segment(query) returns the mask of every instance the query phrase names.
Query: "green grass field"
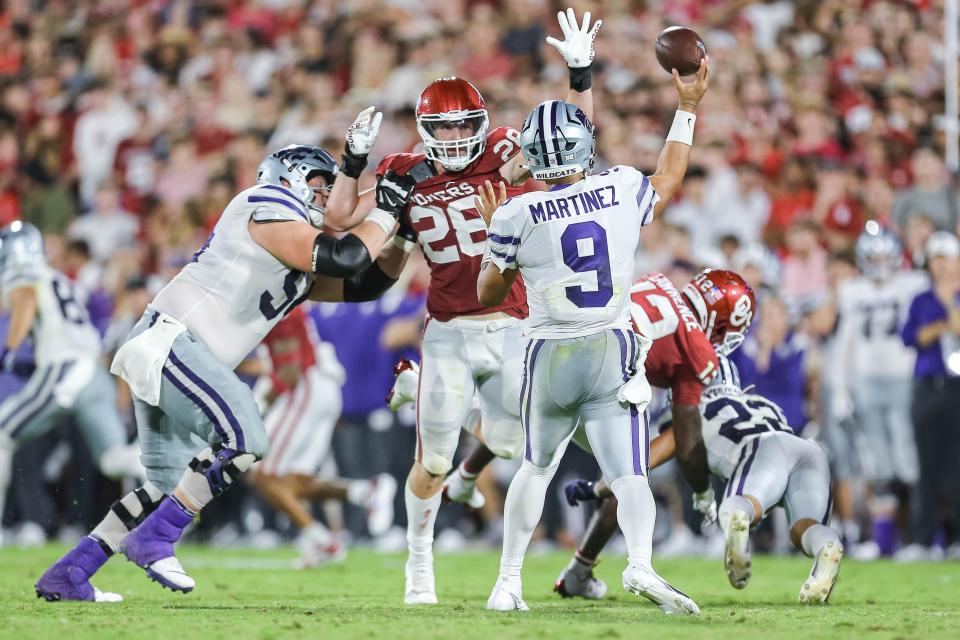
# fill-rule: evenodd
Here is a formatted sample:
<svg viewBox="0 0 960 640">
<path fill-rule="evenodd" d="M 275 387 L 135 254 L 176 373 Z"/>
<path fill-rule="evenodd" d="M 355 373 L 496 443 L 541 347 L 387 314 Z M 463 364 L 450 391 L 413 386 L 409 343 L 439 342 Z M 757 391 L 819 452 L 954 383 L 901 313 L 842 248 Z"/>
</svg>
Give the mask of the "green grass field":
<svg viewBox="0 0 960 640">
<path fill-rule="evenodd" d="M 809 565 L 805 559 L 757 558 L 752 584 L 743 592 L 730 588 L 718 563 L 692 559 L 657 562 L 659 572 L 695 598 L 704 612 L 700 619 L 664 617 L 655 606 L 619 590 L 620 560 L 606 560 L 597 571 L 611 586 L 611 595 L 601 602 L 563 601 L 551 593 L 552 582 L 568 558 L 564 553 L 529 557 L 524 573 L 525 597 L 532 610 L 528 613 L 501 614 L 485 611 L 484 603 L 496 576 L 498 556 L 492 553 L 437 557 L 439 607 L 406 608 L 402 604 L 403 556 L 354 551 L 344 564 L 304 573 L 288 568 L 293 553 L 183 547 L 180 557 L 199 585 L 191 595 L 174 594 L 147 580 L 142 571 L 119 557 L 112 560 L 94 582 L 99 587 L 123 593 L 123 604 L 49 603 L 36 599 L 32 586 L 39 573 L 64 550 L 53 546 L 35 550 L 0 549 L 0 637 L 21 640 L 135 638 L 197 639 L 352 638 L 390 639 L 555 638 L 578 640 L 589 638 L 766 638 L 960 638 L 960 563 L 897 565 L 886 563 L 845 563 L 829 607 L 801 608 L 793 604 Z"/>
</svg>

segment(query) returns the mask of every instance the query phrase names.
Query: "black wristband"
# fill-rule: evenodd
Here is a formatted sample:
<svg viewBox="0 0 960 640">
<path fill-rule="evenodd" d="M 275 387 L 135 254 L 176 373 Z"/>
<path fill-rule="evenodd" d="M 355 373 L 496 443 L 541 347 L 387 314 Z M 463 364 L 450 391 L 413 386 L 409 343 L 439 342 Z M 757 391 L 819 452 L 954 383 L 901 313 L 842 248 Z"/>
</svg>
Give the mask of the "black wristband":
<svg viewBox="0 0 960 640">
<path fill-rule="evenodd" d="M 570 88 L 575 91 L 582 93 L 590 89 L 592 85 L 592 64 L 585 67 L 579 68 L 568 67 Z"/>
<path fill-rule="evenodd" d="M 367 155 L 357 155 L 352 153 L 347 146 L 342 157 L 342 162 L 340 166 L 340 172 L 349 178 L 358 179 L 367 165 Z"/>
</svg>

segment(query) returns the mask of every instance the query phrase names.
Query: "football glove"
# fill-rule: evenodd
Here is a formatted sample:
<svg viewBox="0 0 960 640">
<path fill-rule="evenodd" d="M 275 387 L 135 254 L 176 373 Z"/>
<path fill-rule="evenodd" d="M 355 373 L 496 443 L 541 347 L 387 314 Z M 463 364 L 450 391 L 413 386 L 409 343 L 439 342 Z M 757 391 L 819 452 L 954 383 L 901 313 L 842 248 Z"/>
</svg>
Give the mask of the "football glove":
<svg viewBox="0 0 960 640">
<path fill-rule="evenodd" d="M 372 149 L 378 134 L 382 119 L 382 113 L 375 111 L 375 106 L 370 106 L 359 114 L 346 133 L 346 145 L 349 152 L 358 156 L 366 156 Z"/>
<path fill-rule="evenodd" d="M 382 119 L 382 113 L 375 113 L 375 107 L 371 106 L 360 113 L 347 131 L 345 148 L 340 169 L 343 174 L 351 178 L 358 179 L 366 167 L 368 155 L 377 137 Z"/>
<path fill-rule="evenodd" d="M 712 488 L 708 487 L 705 491 L 693 494 L 693 508 L 704 515 L 703 526 L 708 527 L 717 521 L 718 515 L 714 492 Z"/>
<path fill-rule="evenodd" d="M 398 175 L 392 170 L 388 170 L 385 174 L 378 176 L 375 191 L 375 198 L 377 208 L 390 214 L 395 218 L 399 217 L 409 201 L 416 183 L 413 177 L 408 175 Z"/>
<path fill-rule="evenodd" d="M 569 505 L 574 507 L 578 506 L 580 502 L 594 501 L 598 499 L 595 488 L 595 483 L 590 481 L 582 480 L 576 480 L 567 484 L 564 488 L 566 499 Z"/>
<path fill-rule="evenodd" d="M 563 57 L 570 68 L 582 68 L 590 66 L 595 56 L 594 43 L 597 32 L 602 24 L 602 20 L 596 21 L 591 28 L 590 24 L 591 14 L 588 10 L 584 13 L 582 25 L 578 26 L 573 8 L 567 8 L 566 13 L 558 11 L 557 18 L 564 37 L 562 42 L 552 37 L 546 37 L 547 43 L 556 48 Z"/>
</svg>

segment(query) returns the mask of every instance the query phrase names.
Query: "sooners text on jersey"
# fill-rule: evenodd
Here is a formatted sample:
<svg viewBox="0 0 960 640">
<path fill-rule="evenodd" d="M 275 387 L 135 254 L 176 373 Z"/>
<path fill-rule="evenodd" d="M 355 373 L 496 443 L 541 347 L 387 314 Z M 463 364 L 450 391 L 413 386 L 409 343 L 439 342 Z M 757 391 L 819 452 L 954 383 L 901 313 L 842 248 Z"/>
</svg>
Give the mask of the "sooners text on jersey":
<svg viewBox="0 0 960 640">
<path fill-rule="evenodd" d="M 484 150 L 480 157 L 462 172 L 439 174 L 416 185 L 406 214 L 418 236 L 420 245 L 431 269 L 431 279 L 427 300 L 427 309 L 431 316 L 443 322 L 457 316 L 489 313 L 500 311 L 518 318 L 526 318 L 528 311 L 522 279 L 519 275 L 501 306 L 484 308 L 477 299 L 476 286 L 486 239 L 486 226 L 475 207 L 475 198 L 486 180 L 495 185 L 504 181 L 499 169 L 519 151 L 519 133 L 510 127 L 498 127 L 488 134 Z M 403 175 L 426 157 L 422 154 L 403 153 L 386 157 L 377 168 L 377 176 L 391 169 Z M 507 184 L 507 194 L 511 197 L 533 189 L 532 181 L 515 186 Z"/>
</svg>

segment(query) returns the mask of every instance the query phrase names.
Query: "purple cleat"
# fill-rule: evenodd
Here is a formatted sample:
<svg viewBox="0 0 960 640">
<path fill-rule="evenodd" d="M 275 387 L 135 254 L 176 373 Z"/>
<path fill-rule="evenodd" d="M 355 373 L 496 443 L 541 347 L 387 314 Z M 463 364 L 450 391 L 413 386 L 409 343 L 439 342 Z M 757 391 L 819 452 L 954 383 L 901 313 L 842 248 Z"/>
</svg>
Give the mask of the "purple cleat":
<svg viewBox="0 0 960 640">
<path fill-rule="evenodd" d="M 195 581 L 187 574 L 174 554 L 174 545 L 193 518 L 173 499 L 169 497 L 163 500 L 158 508 L 127 536 L 124 542 L 123 554 L 130 560 L 145 570 L 150 579 L 173 591 L 190 592 L 195 586 Z"/>
<path fill-rule="evenodd" d="M 98 602 L 118 602 L 123 600 L 119 594 L 100 591 L 90 584 L 89 579 L 110 558 L 97 540 L 89 536 L 84 536 L 76 547 L 63 556 L 42 575 L 35 585 L 36 596 L 51 602 L 64 600 Z"/>
</svg>

